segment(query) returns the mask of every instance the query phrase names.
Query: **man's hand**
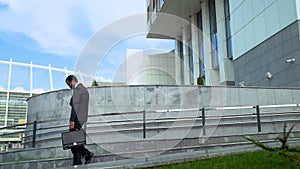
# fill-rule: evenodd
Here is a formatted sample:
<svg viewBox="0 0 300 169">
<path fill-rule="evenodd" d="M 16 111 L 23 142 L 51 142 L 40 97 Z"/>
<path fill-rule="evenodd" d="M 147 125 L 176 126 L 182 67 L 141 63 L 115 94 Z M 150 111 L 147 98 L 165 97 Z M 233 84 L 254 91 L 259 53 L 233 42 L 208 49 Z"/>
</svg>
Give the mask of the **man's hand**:
<svg viewBox="0 0 300 169">
<path fill-rule="evenodd" d="M 70 131 L 75 130 L 75 122 L 74 121 L 70 121 L 69 131 L 70 129 Z"/>
</svg>

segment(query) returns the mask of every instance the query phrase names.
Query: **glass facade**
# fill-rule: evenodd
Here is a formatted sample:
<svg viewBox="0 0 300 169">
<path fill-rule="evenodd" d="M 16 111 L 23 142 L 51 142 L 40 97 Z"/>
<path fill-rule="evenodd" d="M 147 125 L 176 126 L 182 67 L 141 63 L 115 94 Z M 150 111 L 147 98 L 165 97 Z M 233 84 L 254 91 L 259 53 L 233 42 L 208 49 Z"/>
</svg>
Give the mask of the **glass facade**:
<svg viewBox="0 0 300 169">
<path fill-rule="evenodd" d="M 224 0 L 224 4 L 225 18 L 226 34 L 226 38 L 227 52 L 227 57 L 231 59 L 233 58 L 232 49 L 232 42 L 231 35 L 230 18 L 230 7 L 229 0 Z"/>
<path fill-rule="evenodd" d="M 193 77 L 194 73 L 193 62 L 193 55 L 197 55 L 193 52 L 192 45 L 192 39 L 191 30 L 191 26 L 189 26 L 188 31 L 189 29 L 188 34 L 188 53 L 189 59 L 188 57 L 189 62 L 188 62 L 189 64 L 189 66 L 190 84 L 192 84 L 193 86 L 194 82 Z"/>
<path fill-rule="evenodd" d="M 178 52 L 179 50 L 180 64 L 180 75 L 181 79 L 179 80 L 181 80 L 181 84 L 184 84 L 184 78 L 181 77 L 184 77 L 184 68 L 183 70 L 184 65 L 184 61 L 183 48 L 183 42 L 181 41 L 179 41 L 179 47 Z M 182 40 L 182 37 L 181 38 Z"/>
<path fill-rule="evenodd" d="M 30 97 L 30 93 L 26 93 L 10 92 L 8 95 L 9 97 L 7 105 L 7 92 L 0 92 L 0 127 L 2 127 L 14 125 L 21 124 L 26 122 L 27 110 L 27 104 L 26 99 Z M 22 126 L 19 128 L 23 128 L 26 126 Z"/>
<path fill-rule="evenodd" d="M 0 92 L 0 126 L 4 126 L 5 124 L 6 106 L 7 104 L 7 93 L 5 92 Z"/>
<path fill-rule="evenodd" d="M 209 15 L 210 21 L 209 19 L 210 25 L 210 36 L 212 44 L 212 55 L 213 67 L 216 68 L 219 66 L 218 51 L 218 35 L 217 28 L 216 11 L 215 0 L 210 0 L 209 3 Z"/>
<path fill-rule="evenodd" d="M 7 125 L 12 125 L 21 124 L 26 122 L 27 110 L 27 104 L 26 99 L 30 97 L 30 93 L 10 93 L 9 97 L 8 112 L 8 117 L 7 119 L 11 121 L 9 122 L 8 120 Z"/>
<path fill-rule="evenodd" d="M 30 96 L 32 94 L 28 93 L 14 92 L 0 91 L 0 128 L 15 125 L 22 124 L 26 123 L 27 115 L 27 101 L 26 101 Z M 18 134 L 2 135 L 0 137 L 0 151 L 7 151 L 9 147 L 10 148 L 20 148 L 23 146 L 19 143 L 22 141 L 22 133 L 16 133 Z M 1 131 L 7 132 L 19 130 L 23 130 L 27 127 L 24 125 L 25 126 L 20 126 L 14 127 L 11 131 L 11 127 L 7 130 L 3 130 Z"/>
<path fill-rule="evenodd" d="M 162 7 L 164 3 L 164 0 L 159 0 L 160 2 L 160 7 Z"/>
<path fill-rule="evenodd" d="M 205 74 L 204 57 L 203 36 L 203 25 L 202 14 L 202 10 L 200 10 L 197 14 L 197 25 L 199 32 L 198 31 L 199 38 L 198 36 L 199 40 L 199 63 L 200 61 L 199 68 L 199 74 L 200 76 L 204 76 Z"/>
<path fill-rule="evenodd" d="M 232 45 L 233 59 L 235 60 L 253 48 L 288 26 L 297 20 L 296 3 L 297 5 L 298 0 L 263 0 L 265 1 L 257 0 L 246 0 L 242 1 L 235 1 L 235 3 L 230 2 L 230 19 L 233 47 Z"/>
<path fill-rule="evenodd" d="M 160 12 L 161 9 L 164 4 L 165 1 L 163 0 L 147 0 L 147 23 L 149 31 L 151 29 L 151 25 L 154 20 L 156 19 L 158 12 Z"/>
</svg>

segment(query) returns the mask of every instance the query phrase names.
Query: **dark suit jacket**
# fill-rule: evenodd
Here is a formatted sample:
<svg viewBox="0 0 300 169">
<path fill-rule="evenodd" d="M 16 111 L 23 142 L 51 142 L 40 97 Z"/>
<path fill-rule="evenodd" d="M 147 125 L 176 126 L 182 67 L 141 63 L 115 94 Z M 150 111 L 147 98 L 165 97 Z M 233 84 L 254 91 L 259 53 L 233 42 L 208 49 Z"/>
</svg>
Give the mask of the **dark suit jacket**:
<svg viewBox="0 0 300 169">
<path fill-rule="evenodd" d="M 77 128 L 76 123 L 80 122 L 80 126 L 81 126 L 86 122 L 87 122 L 88 113 L 89 99 L 89 94 L 87 90 L 83 85 L 79 83 L 73 90 L 73 95 L 70 102 L 71 108 L 72 106 L 70 120 L 75 122 L 75 128 Z"/>
</svg>

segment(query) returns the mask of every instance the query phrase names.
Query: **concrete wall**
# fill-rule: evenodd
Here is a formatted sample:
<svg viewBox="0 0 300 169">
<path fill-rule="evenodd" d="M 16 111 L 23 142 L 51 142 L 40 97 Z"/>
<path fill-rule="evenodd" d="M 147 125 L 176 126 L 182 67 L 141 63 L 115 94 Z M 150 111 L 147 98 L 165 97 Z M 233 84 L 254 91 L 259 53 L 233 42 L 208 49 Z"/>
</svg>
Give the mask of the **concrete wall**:
<svg viewBox="0 0 300 169">
<path fill-rule="evenodd" d="M 198 87 L 182 86 L 156 86 L 135 86 L 105 87 L 89 88 L 88 90 L 90 94 L 90 100 L 89 115 L 105 114 L 108 113 L 133 112 L 145 110 L 150 111 L 152 110 L 172 108 L 197 108 L 199 99 L 200 101 Z M 72 94 L 71 90 L 60 90 L 58 91 L 50 92 L 35 96 L 28 100 L 28 115 L 27 120 L 28 122 L 39 121 L 52 121 L 54 124 L 56 120 L 65 120 L 65 124 L 67 124 L 71 109 L 69 105 L 70 99 Z M 89 120 L 93 120 L 91 117 Z"/>
<path fill-rule="evenodd" d="M 156 86 L 130 86 L 108 87 L 89 88 L 90 100 L 89 115 L 122 112 L 132 112 L 146 110 L 148 111 L 153 110 L 171 108 L 189 108 L 193 107 L 197 108 L 200 100 L 198 87 L 182 86 Z M 63 118 L 69 118 L 70 110 L 69 102 L 71 95 L 71 90 L 61 90 L 59 91 L 46 93 L 33 97 L 28 100 L 28 121 L 30 122 L 34 121 L 55 120 Z"/>
<path fill-rule="evenodd" d="M 133 112 L 145 110 L 147 111 L 163 109 L 179 109 L 202 108 L 222 106 L 242 106 L 280 104 L 300 103 L 300 90 L 291 88 L 266 88 L 244 87 L 210 87 L 204 86 L 200 87 L 196 86 L 115 86 L 113 87 L 106 87 L 88 88 L 90 95 L 90 100 L 89 115 L 124 112 Z M 68 123 L 70 112 L 69 100 L 71 96 L 71 90 L 61 90 L 38 95 L 33 97 L 28 100 L 28 122 L 50 120 L 54 120 L 66 118 Z M 90 117 L 88 120 L 92 120 Z"/>
<path fill-rule="evenodd" d="M 230 141 L 241 141 L 241 135 L 252 135 L 261 134 L 258 131 L 255 110 L 253 108 L 238 110 L 206 110 L 206 127 L 202 126 L 201 111 L 194 111 L 190 110 L 182 111 L 153 111 L 164 109 L 192 109 L 228 106 L 246 106 L 263 105 L 296 104 L 300 102 L 300 89 L 276 88 L 261 88 L 190 86 L 115 86 L 113 87 L 106 87 L 88 88 L 91 97 L 90 108 L 87 129 L 89 146 L 96 145 L 93 149 L 96 154 L 101 154 L 106 151 L 115 154 L 128 152 L 145 151 L 146 155 L 148 150 L 168 150 L 189 139 L 199 140 L 194 145 L 204 144 L 211 144 L 215 142 L 222 143 Z M 38 131 L 36 147 L 42 148 L 49 147 L 61 147 L 60 131 L 67 128 L 70 109 L 68 103 L 71 96 L 71 90 L 61 90 L 40 95 L 30 98 L 28 102 L 28 121 L 39 120 L 37 121 L 50 120 L 50 123 L 38 124 L 38 128 L 53 126 L 63 126 L 50 130 L 57 131 L 52 133 L 47 133 L 47 131 Z M 294 124 L 298 119 L 300 110 L 298 106 L 289 108 L 275 108 L 261 109 L 261 113 L 275 112 L 280 114 L 262 114 L 262 134 L 276 133 L 282 133 L 283 123 Z M 143 115 L 142 110 L 146 110 L 146 138 L 143 138 L 143 127 L 142 123 Z M 137 112 L 139 113 L 120 114 L 108 116 L 111 113 L 121 113 L 124 112 Z M 195 143 L 189 142 L 185 144 L 192 147 Z M 299 124 L 294 129 L 294 131 L 299 131 Z M 100 114 L 104 116 L 94 116 Z M 62 120 L 57 120 L 61 118 L 65 118 Z M 226 137 L 231 139 L 222 139 Z M 29 141 L 28 148 L 31 145 Z M 44 132 L 47 134 L 40 134 Z"/>
<path fill-rule="evenodd" d="M 296 104 L 300 102 L 300 90 L 298 89 L 280 88 L 268 88 L 218 87 L 210 87 L 204 86 L 200 87 L 196 86 L 116 86 L 112 87 L 106 87 L 88 88 L 90 96 L 89 116 L 111 113 L 132 112 L 138 112 L 143 110 L 150 111 L 166 109 L 191 109 L 226 106 L 252 106 L 257 105 Z M 39 121 L 49 121 L 53 124 L 58 125 L 68 125 L 70 112 L 69 100 L 71 96 L 71 90 L 61 90 L 59 91 L 51 92 L 35 96 L 28 100 L 28 122 Z M 88 122 L 92 122 L 98 120 L 103 120 L 104 117 L 99 118 L 89 117 Z M 117 116 L 121 119 L 131 118 L 131 115 L 127 117 L 125 115 L 121 116 Z M 161 114 L 153 113 L 153 118 L 159 118 Z M 49 124 L 39 124 L 39 126 L 49 126 Z M 268 109 L 267 111 L 274 111 L 277 109 Z M 246 111 L 241 111 L 238 113 L 242 113 Z M 148 118 L 151 118 L 150 112 Z"/>
<path fill-rule="evenodd" d="M 300 52 L 299 29 L 299 21 L 295 22 L 279 32 L 265 41 L 249 51 L 234 61 L 236 84 L 244 81 L 246 86 L 262 86 L 285 87 L 300 87 L 300 73 L 296 73 L 300 71 Z M 267 78 L 266 73 L 269 72 L 273 74 L 273 76 L 271 79 Z M 291 63 L 286 63 L 286 60 L 295 58 L 295 62 Z"/>
</svg>

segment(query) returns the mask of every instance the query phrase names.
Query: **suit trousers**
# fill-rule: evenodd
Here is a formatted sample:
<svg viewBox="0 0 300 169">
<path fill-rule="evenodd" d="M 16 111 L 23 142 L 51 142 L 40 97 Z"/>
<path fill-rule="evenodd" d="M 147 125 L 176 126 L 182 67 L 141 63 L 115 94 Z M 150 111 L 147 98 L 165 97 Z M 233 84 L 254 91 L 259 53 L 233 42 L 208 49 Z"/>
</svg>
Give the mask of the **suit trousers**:
<svg viewBox="0 0 300 169">
<path fill-rule="evenodd" d="M 73 165 L 81 165 L 82 163 L 81 158 L 86 156 L 86 155 L 90 154 L 90 151 L 84 147 L 84 145 L 77 147 L 71 149 L 71 151 L 73 154 Z"/>
</svg>

